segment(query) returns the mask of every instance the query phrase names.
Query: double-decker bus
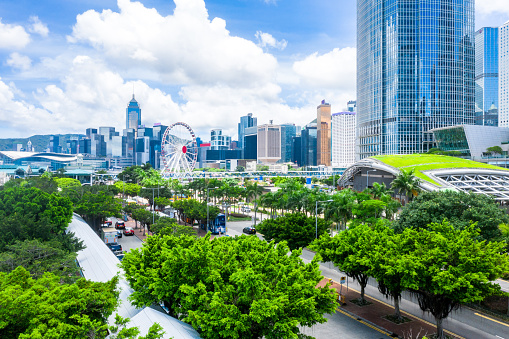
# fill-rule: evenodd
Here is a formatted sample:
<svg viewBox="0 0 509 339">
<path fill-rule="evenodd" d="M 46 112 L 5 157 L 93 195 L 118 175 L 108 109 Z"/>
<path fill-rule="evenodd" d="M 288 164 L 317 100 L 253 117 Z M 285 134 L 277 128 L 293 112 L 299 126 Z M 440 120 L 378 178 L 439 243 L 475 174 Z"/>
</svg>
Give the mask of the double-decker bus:
<svg viewBox="0 0 509 339">
<path fill-rule="evenodd" d="M 226 230 L 226 221 L 225 214 L 220 214 L 214 219 L 209 221 L 209 225 L 208 230 L 209 231 L 213 234 L 217 234 L 222 233 L 220 234 L 225 234 Z"/>
</svg>

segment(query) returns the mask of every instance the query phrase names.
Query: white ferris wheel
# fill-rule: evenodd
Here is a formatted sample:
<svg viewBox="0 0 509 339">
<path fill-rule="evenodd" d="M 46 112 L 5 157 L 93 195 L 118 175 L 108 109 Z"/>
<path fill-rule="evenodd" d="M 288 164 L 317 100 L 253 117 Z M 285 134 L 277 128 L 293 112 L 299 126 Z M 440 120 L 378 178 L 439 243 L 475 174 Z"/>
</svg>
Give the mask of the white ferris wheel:
<svg viewBox="0 0 509 339">
<path fill-rule="evenodd" d="M 163 177 L 172 177 L 177 178 L 184 177 L 191 173 L 195 166 L 197 158 L 198 149 L 194 132 L 189 125 L 178 121 L 167 128 L 162 138 L 161 150 L 161 154 L 164 166 L 161 172 Z"/>
</svg>

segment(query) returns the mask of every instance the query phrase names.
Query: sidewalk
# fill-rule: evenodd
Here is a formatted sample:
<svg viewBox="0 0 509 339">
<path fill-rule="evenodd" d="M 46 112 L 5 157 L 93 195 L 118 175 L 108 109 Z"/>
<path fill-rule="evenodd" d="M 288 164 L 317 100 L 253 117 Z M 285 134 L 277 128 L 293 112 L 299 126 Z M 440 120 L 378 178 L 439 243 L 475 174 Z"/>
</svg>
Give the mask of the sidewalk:
<svg viewBox="0 0 509 339">
<path fill-rule="evenodd" d="M 397 324 L 384 318 L 385 316 L 394 314 L 394 308 L 390 305 L 377 300 L 366 295 L 365 299 L 373 304 L 362 306 L 358 306 L 350 301 L 360 297 L 360 292 L 351 288 L 347 289 L 346 285 L 341 286 L 338 282 L 332 281 L 332 287 L 345 296 L 345 303 L 337 311 L 356 319 L 368 326 L 378 328 L 383 333 L 389 336 L 403 338 L 421 338 L 426 335 L 429 336 L 436 333 L 436 327 L 435 325 L 402 311 L 402 316 L 412 320 L 401 324 Z M 454 334 L 446 330 L 446 334 L 454 338 L 465 339 Z M 330 279 L 323 279 L 318 286 L 324 286 Z"/>
</svg>

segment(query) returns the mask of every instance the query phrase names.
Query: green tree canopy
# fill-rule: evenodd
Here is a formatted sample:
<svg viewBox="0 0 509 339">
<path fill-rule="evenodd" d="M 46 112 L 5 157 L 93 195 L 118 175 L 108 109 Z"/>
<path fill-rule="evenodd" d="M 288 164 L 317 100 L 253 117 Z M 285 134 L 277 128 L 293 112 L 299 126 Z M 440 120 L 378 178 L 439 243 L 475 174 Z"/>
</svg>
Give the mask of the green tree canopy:
<svg viewBox="0 0 509 339">
<path fill-rule="evenodd" d="M 275 244 L 266 242 L 254 237 L 243 236 L 234 238 L 222 237 L 211 240 L 209 236 L 199 238 L 187 236 L 170 236 L 156 237 L 148 237 L 142 248 L 127 253 L 121 264 L 126 277 L 134 291 L 132 298 L 135 305 L 141 306 L 163 301 L 173 314 L 201 331 L 202 338 L 265 338 L 269 339 L 297 337 L 300 331 L 298 326 L 309 326 L 326 321 L 323 314 L 335 312 L 337 295 L 327 286 L 320 288 L 315 287 L 322 278 L 318 265 L 319 257 L 305 265 L 300 257 L 301 251 L 294 251 L 288 256 L 289 250 L 285 243 Z"/>
<path fill-rule="evenodd" d="M 265 239 L 269 242 L 273 240 L 277 243 L 284 241 L 288 244 L 288 247 L 292 250 L 308 246 L 315 238 L 316 234 L 316 219 L 313 217 L 308 217 L 302 213 L 289 213 L 284 216 L 273 219 L 266 219 L 257 225 L 257 231 L 263 234 Z M 318 236 L 325 234 L 329 231 L 330 223 L 322 218 L 318 218 Z"/>
<path fill-rule="evenodd" d="M 410 252 L 407 269 L 412 272 L 412 291 L 417 295 L 420 308 L 424 311 L 428 311 L 434 316 L 437 323 L 437 338 L 444 338 L 442 321 L 461 304 L 479 302 L 488 296 L 500 293 L 500 286 L 492 281 L 500 277 L 509 267 L 509 258 L 503 250 L 505 246 L 505 242 L 489 242 L 476 240 L 479 232 L 474 223 L 460 230 L 454 227 L 448 222 L 428 225 L 428 229 L 405 229 L 403 235 L 408 242 L 414 242 L 413 246 L 414 250 Z"/>
<path fill-rule="evenodd" d="M 90 192 L 85 192 L 80 201 L 76 204 L 75 209 L 78 214 L 82 215 L 89 225 L 97 229 L 107 217 L 113 216 L 120 217 L 120 213 L 122 206 L 118 199 L 117 199 L 105 192 L 99 191 L 98 193 L 94 194 Z"/>
<path fill-rule="evenodd" d="M 493 147 L 488 147 L 486 151 L 491 153 L 494 154 L 502 154 L 503 151 L 501 147 L 499 146 L 491 146 Z"/>
<path fill-rule="evenodd" d="M 406 228 L 427 228 L 430 223 L 441 223 L 445 219 L 449 220 L 454 227 L 461 229 L 466 228 L 471 222 L 475 222 L 480 231 L 480 235 L 483 239 L 490 240 L 500 240 L 502 235 L 498 226 L 503 223 L 509 223 L 509 216 L 502 210 L 498 207 L 493 198 L 485 195 L 452 191 L 439 191 L 435 192 L 424 192 L 417 197 L 414 201 L 404 207 L 401 212 L 399 218 L 395 223 L 395 230 L 400 233 Z"/>
<path fill-rule="evenodd" d="M 72 205 L 69 199 L 60 196 L 54 193 L 50 194 L 35 188 L 14 187 L 0 191 L 0 235 L 0 252 L 8 245 L 16 241 L 39 239 L 45 241 L 63 233 L 72 217 Z"/>
<path fill-rule="evenodd" d="M 151 232 L 158 235 L 173 235 L 177 236 L 184 235 L 196 235 L 196 231 L 190 226 L 183 225 L 179 225 L 176 221 L 176 219 L 164 217 L 160 217 L 151 227 Z"/>
<path fill-rule="evenodd" d="M 414 169 L 409 170 L 403 169 L 396 177 L 391 184 L 391 188 L 395 191 L 402 193 L 409 197 L 409 199 L 411 202 L 416 195 L 421 191 L 420 186 L 421 180 L 414 175 L 415 171 Z"/>
<path fill-rule="evenodd" d="M 0 337 L 5 339 L 24 338 L 85 338 L 86 328 L 83 328 L 83 323 L 87 322 L 102 325 L 106 324 L 107 319 L 117 306 L 118 293 L 115 289 L 118 281 L 117 276 L 107 283 L 98 283 L 81 279 L 73 284 L 62 284 L 59 277 L 47 272 L 38 279 L 31 278 L 29 272 L 22 267 L 18 267 L 17 269 L 8 274 L 0 272 Z"/>
<path fill-rule="evenodd" d="M 56 178 L 53 180 L 55 180 L 59 188 L 64 189 L 75 187 L 81 187 L 81 182 L 78 180 L 71 178 Z"/>
</svg>

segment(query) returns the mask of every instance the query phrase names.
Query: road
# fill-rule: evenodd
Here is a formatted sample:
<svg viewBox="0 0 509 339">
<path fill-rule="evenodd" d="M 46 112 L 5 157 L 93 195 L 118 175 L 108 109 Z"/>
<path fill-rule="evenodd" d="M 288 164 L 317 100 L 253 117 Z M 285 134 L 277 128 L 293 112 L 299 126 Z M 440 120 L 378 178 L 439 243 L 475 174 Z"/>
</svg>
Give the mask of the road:
<svg viewBox="0 0 509 339">
<path fill-rule="evenodd" d="M 481 314 L 477 311 L 464 307 L 452 313 L 448 317 L 444 322 L 444 328 L 458 335 L 468 339 L 476 339 L 480 338 L 487 339 L 509 339 L 509 325 L 491 317 Z M 435 325 L 435 320 L 431 317 L 429 313 L 425 313 L 419 308 L 417 300 L 410 293 L 404 292 L 401 304 L 401 309 L 411 314 L 429 322 Z M 331 278 L 335 281 L 339 281 L 340 277 L 345 275 L 330 263 L 321 263 L 320 268 L 323 276 Z M 388 300 L 378 292 L 377 284 L 374 279 L 371 279 L 366 289 L 366 294 L 381 301 L 392 305 L 392 301 Z M 242 222 L 228 222 L 228 234 L 232 236 L 241 234 L 244 227 L 253 225 L 253 221 L 246 221 Z M 314 256 L 313 252 L 304 249 L 302 255 L 304 262 L 310 262 Z M 509 292 L 509 282 L 502 280 L 497 281 L 501 286 L 502 290 Z M 350 278 L 348 278 L 348 283 L 350 287 L 360 291 L 360 286 Z M 328 327 L 327 323 L 316 326 L 321 326 Z M 256 234 L 259 238 L 263 238 L 260 234 Z"/>
</svg>

